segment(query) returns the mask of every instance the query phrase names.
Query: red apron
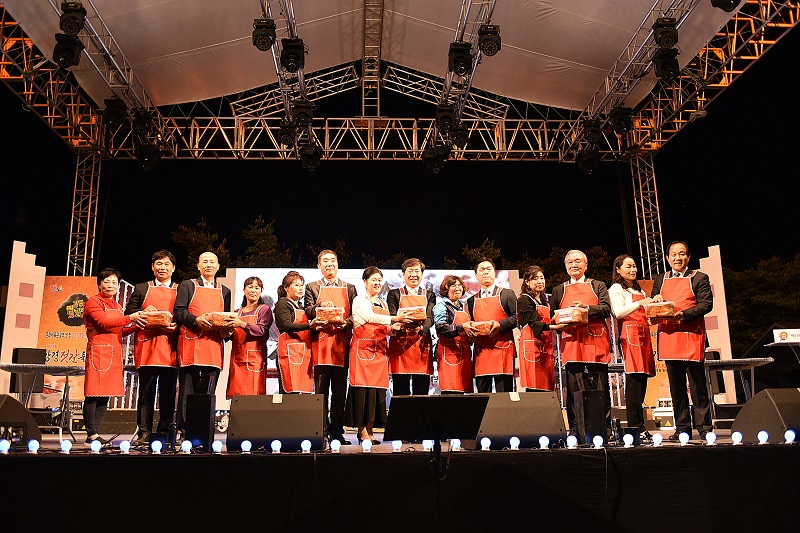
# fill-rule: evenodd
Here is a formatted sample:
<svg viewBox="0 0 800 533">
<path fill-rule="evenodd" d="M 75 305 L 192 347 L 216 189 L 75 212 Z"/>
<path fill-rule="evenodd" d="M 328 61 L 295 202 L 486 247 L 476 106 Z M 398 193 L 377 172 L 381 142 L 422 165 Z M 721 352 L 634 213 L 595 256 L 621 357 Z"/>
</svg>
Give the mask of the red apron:
<svg viewBox="0 0 800 533">
<path fill-rule="evenodd" d="M 181 325 L 178 346 L 178 354 L 180 366 L 198 365 L 215 367 L 221 369 L 223 365 L 223 340 L 219 332 L 215 330 L 204 330 L 199 327 L 193 330 Z M 221 286 L 214 288 L 200 286 L 196 280 L 192 280 L 195 286 L 195 290 L 187 309 L 192 315 L 199 316 L 209 312 L 224 312 L 224 303 Z"/>
<path fill-rule="evenodd" d="M 310 330 L 281 333 L 278 339 L 278 348 L 277 359 L 283 388 L 286 393 L 314 393 L 314 376 L 312 362 L 312 350 Z M 308 319 L 303 309 L 295 309 L 295 318 L 294 323 L 307 323 Z"/>
<path fill-rule="evenodd" d="M 387 353 L 387 337 L 389 330 L 389 326 L 378 324 L 367 323 L 354 327 L 350 350 L 351 356 L 349 368 L 349 381 L 351 386 L 370 387 L 388 389 L 389 385 L 389 369 Z M 376 307 L 372 309 L 376 314 L 389 315 L 388 309 Z"/>
<path fill-rule="evenodd" d="M 672 320 L 661 320 L 658 327 L 658 354 L 660 360 L 685 360 L 699 362 L 703 362 L 706 342 L 706 333 L 704 317 L 702 316 L 691 322 Z M 663 280 L 661 294 L 665 301 L 674 301 L 675 311 L 684 310 L 696 304 L 696 298 L 692 290 L 691 283 L 692 276 L 675 278 L 670 275 Z"/>
<path fill-rule="evenodd" d="M 347 366 L 346 357 L 348 347 L 350 343 L 351 332 L 332 326 L 321 329 L 318 334 L 312 337 L 312 365 Z M 344 319 L 350 318 L 351 314 L 350 304 L 347 294 L 347 287 L 324 287 L 324 280 L 319 280 L 320 292 L 318 301 L 332 301 L 336 307 L 342 307 L 344 311 Z"/>
<path fill-rule="evenodd" d="M 433 375 L 433 360 L 431 354 L 432 344 L 430 334 L 416 334 L 390 336 L 388 347 L 390 370 L 392 374 L 410 374 Z M 399 308 L 418 306 L 427 307 L 427 292 L 424 288 L 421 295 L 402 294 L 405 289 L 401 289 L 401 295 L 399 303 Z"/>
<path fill-rule="evenodd" d="M 496 375 L 504 374 L 513 376 L 514 370 L 515 346 L 512 331 L 505 333 L 498 333 L 494 337 L 484 336 L 477 336 L 474 345 L 475 376 Z M 499 295 L 483 298 L 475 298 L 473 313 L 475 321 L 486 321 L 493 320 L 500 321 L 508 317 L 501 305 Z"/>
<path fill-rule="evenodd" d="M 452 338 L 439 336 L 436 348 L 438 375 L 439 390 L 447 392 L 452 391 L 473 393 L 473 375 L 471 346 L 467 335 L 463 331 L 458 335 Z M 453 324 L 457 325 L 469 322 L 468 312 L 456 310 Z"/>
<path fill-rule="evenodd" d="M 551 331 L 543 331 L 539 338 L 535 337 L 531 326 L 527 324 L 522 328 L 519 341 L 520 349 L 520 386 L 529 389 L 549 391 L 554 391 L 554 346 Z M 549 306 L 537 305 L 536 309 L 540 322 L 551 323 Z"/>
<path fill-rule="evenodd" d="M 134 354 L 134 359 L 137 370 L 140 366 L 177 367 L 177 358 L 175 332 L 169 332 L 159 329 L 140 329 L 135 333 Z M 173 283 L 171 287 L 157 286 L 149 281 L 147 292 L 140 308 L 144 309 L 152 305 L 158 310 L 173 312 L 177 293 L 177 284 Z"/>
<path fill-rule="evenodd" d="M 266 342 L 264 337 L 255 337 L 251 335 L 243 328 L 237 328 L 233 330 L 232 338 L 229 373 L 226 394 L 227 399 L 240 395 L 266 395 Z M 238 318 L 250 324 L 257 324 L 260 305 L 252 313 L 244 315 L 241 309 L 237 312 Z"/>
<path fill-rule="evenodd" d="M 123 371 L 124 367 L 122 348 L 122 336 L 133 331 L 122 326 L 101 330 L 92 324 L 87 323 L 87 346 L 85 368 L 84 395 L 88 397 L 99 396 L 124 396 L 125 392 Z M 124 309 L 115 301 L 96 295 L 91 298 L 99 300 L 104 309 L 105 316 L 110 319 L 124 317 Z"/>
<path fill-rule="evenodd" d="M 650 329 L 644 309 L 640 308 L 623 318 L 619 321 L 620 337 L 620 343 L 623 356 L 625 373 L 643 373 L 654 377 L 656 373 L 654 356 L 651 345 Z M 644 299 L 644 295 L 634 291 L 631 296 L 634 302 Z"/>
<path fill-rule="evenodd" d="M 607 365 L 610 361 L 610 341 L 604 318 L 594 318 L 590 317 L 587 324 L 579 324 L 561 331 L 561 337 L 562 347 L 561 351 L 562 365 L 573 362 L 603 363 Z M 599 300 L 593 289 L 588 277 L 585 282 L 571 284 L 566 281 L 563 299 L 559 304 L 562 309 L 571 306 L 573 301 L 578 300 L 584 304 L 597 305 Z"/>
</svg>

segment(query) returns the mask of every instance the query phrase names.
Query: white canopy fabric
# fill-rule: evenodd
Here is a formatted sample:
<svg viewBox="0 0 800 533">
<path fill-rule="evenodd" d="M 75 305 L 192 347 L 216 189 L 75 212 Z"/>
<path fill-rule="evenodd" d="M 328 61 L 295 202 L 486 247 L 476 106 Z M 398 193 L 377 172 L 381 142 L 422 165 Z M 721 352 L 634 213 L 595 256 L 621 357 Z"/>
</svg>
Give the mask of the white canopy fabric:
<svg viewBox="0 0 800 533">
<path fill-rule="evenodd" d="M 84 0 L 94 30 L 100 35 L 99 14 L 154 106 L 198 101 L 233 94 L 278 82 L 271 53 L 261 52 L 252 45 L 253 20 L 261 16 L 260 0 Z M 496 56 L 485 57 L 474 73 L 473 87 L 502 96 L 551 107 L 576 110 L 585 109 L 643 22 L 651 21 L 653 13 L 675 2 L 644 0 L 497 0 L 491 22 L 500 26 L 503 47 Z M 454 41 L 462 4 L 461 0 L 385 0 L 382 42 L 382 60 L 442 78 L 447 74 L 449 44 Z M 293 5 L 297 34 L 307 46 L 305 74 L 362 59 L 363 49 L 363 0 L 294 0 Z M 59 28 L 60 0 L 4 0 L 5 7 L 42 52 L 50 58 Z M 726 23 L 733 15 L 711 6 L 710 0 L 697 0 L 697 5 L 679 28 L 679 65 L 684 66 Z M 113 93 L 105 80 L 85 54 L 79 65 L 70 69 L 89 96 L 98 104 Z M 632 107 L 646 96 L 657 80 L 652 71 L 637 86 L 624 104 Z M 285 17 L 279 11 L 279 2 L 270 3 L 279 38 L 287 36 Z"/>
</svg>

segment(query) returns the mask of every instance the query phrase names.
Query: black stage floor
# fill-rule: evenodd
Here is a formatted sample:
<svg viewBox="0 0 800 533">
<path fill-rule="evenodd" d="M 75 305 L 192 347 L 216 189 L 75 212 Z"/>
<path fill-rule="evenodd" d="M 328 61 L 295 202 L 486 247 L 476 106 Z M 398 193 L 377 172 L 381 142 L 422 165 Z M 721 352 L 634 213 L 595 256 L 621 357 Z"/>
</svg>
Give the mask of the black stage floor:
<svg viewBox="0 0 800 533">
<path fill-rule="evenodd" d="M 21 526 L 91 529 L 148 528 L 171 530 L 252 529 L 306 531 L 627 531 L 738 531 L 794 530 L 799 497 L 800 444 L 733 445 L 724 431 L 713 447 L 695 439 L 685 446 L 671 443 L 626 448 L 622 446 L 478 451 L 450 451 L 446 442 L 439 458 L 418 444 L 404 444 L 401 452 L 393 452 L 391 443 L 376 445 L 370 453 L 363 453 L 358 445 L 344 446 L 338 454 L 326 451 L 271 454 L 263 451 L 182 454 L 167 449 L 158 456 L 145 451 L 122 454 L 116 446 L 93 455 L 82 445 L 83 432 L 70 454 L 59 453 L 58 435 L 45 435 L 37 455 L 16 446 L 0 458 L 0 474 L 6 487 L 5 514 Z"/>
</svg>

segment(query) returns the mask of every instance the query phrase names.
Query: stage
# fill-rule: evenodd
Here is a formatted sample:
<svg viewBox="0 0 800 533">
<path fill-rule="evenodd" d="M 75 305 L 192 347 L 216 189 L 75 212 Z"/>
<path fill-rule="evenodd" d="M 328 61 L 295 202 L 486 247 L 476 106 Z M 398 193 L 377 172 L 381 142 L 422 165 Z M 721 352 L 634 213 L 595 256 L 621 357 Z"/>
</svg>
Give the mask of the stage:
<svg viewBox="0 0 800 533">
<path fill-rule="evenodd" d="M 15 523 L 40 528 L 46 519 L 62 528 L 78 522 L 81 528 L 115 529 L 120 527 L 170 529 L 288 528 L 294 531 L 411 530 L 456 531 L 539 531 L 562 530 L 601 531 L 668 531 L 681 530 L 720 531 L 791 530 L 796 527 L 795 506 L 799 501 L 800 444 L 732 444 L 728 435 L 721 434 L 714 447 L 695 439 L 685 446 L 665 441 L 662 446 L 646 445 L 628 448 L 622 446 L 478 451 L 451 451 L 445 441 L 438 469 L 433 455 L 418 444 L 404 444 L 401 452 L 393 452 L 391 443 L 381 443 L 365 454 L 358 445 L 342 446 L 340 454 L 329 451 L 283 453 L 224 451 L 218 454 L 164 450 L 159 456 L 142 450 L 121 454 L 117 437 L 115 446 L 94 454 L 82 445 L 82 434 L 70 454 L 60 453 L 57 435 L 44 435 L 41 449 L 34 455 L 19 446 L 0 456 L 0 468 L 8 493 L 5 507 Z"/>
</svg>

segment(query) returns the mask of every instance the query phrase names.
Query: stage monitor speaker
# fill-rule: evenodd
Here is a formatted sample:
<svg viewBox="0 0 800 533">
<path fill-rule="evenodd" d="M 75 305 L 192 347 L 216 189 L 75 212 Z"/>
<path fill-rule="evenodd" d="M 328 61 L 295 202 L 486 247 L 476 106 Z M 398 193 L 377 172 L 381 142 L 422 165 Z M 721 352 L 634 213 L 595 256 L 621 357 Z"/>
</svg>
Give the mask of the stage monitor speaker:
<svg viewBox="0 0 800 533">
<path fill-rule="evenodd" d="M 487 436 L 491 441 L 490 449 L 496 450 L 510 447 L 510 438 L 515 436 L 520 439 L 520 448 L 538 448 L 540 436 L 547 436 L 552 445 L 566 436 L 566 428 L 559 400 L 555 392 L 515 392 L 511 393 L 491 393 L 475 442 L 470 441 L 462 442 L 465 448 L 481 449 L 480 440 Z"/>
<path fill-rule="evenodd" d="M 212 394 L 190 394 L 186 396 L 186 410 L 185 433 L 184 438 L 192 443 L 192 447 L 200 449 L 206 452 L 211 452 L 211 445 L 214 439 L 216 424 L 216 396 Z"/>
<path fill-rule="evenodd" d="M 763 430 L 767 431 L 769 443 L 779 443 L 785 441 L 784 434 L 788 428 L 800 433 L 800 388 L 768 388 L 758 393 L 743 405 L 731 426 L 731 432 L 741 432 L 743 436 L 742 442 L 753 443 L 758 442 L 758 433 Z"/>
<path fill-rule="evenodd" d="M 324 450 L 324 434 L 323 423 L 324 417 L 323 404 L 324 396 L 320 394 L 277 394 L 275 395 L 254 395 L 236 396 L 231 399 L 226 445 L 229 451 L 239 450 L 244 440 L 249 440 L 254 451 L 260 448 L 270 451 L 272 441 L 278 439 L 282 445 L 281 450 L 285 452 L 294 452 L 301 449 L 301 442 L 306 439 L 310 441 L 312 450 Z"/>
<path fill-rule="evenodd" d="M 41 442 L 42 438 L 41 432 L 35 420 L 31 414 L 17 399 L 10 395 L 6 394 L 0 394 L 0 437 L 9 441 L 12 446 L 27 446 L 28 441 L 34 439 Z"/>
<path fill-rule="evenodd" d="M 12 371 L 9 392 L 26 393 L 33 382 L 31 393 L 43 393 L 44 374 L 31 374 L 13 373 Z M 14 348 L 12 352 L 12 363 L 19 364 L 46 364 L 46 350 L 35 348 Z"/>
</svg>

